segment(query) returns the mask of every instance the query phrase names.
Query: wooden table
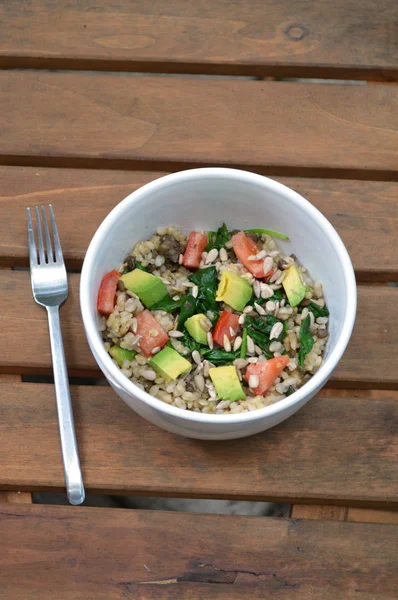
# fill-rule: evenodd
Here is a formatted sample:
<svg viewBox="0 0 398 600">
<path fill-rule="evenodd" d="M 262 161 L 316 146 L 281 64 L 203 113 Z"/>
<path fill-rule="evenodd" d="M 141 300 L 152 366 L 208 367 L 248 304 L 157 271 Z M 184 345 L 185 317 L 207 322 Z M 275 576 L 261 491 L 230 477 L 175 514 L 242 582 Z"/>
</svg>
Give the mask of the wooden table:
<svg viewBox="0 0 398 600">
<path fill-rule="evenodd" d="M 221 0 L 151 2 L 124 0 L 117 2 L 22 0 L 3 3 L 0 49 L 0 321 L 1 325 L 0 372 L 0 523 L 2 554 L 0 565 L 0 598 L 10 600 L 229 599 L 392 600 L 398 598 L 398 391 L 397 344 L 398 289 L 387 283 L 397 281 L 398 102 L 397 5 L 393 0 L 349 0 L 305 2 L 271 0 L 236 2 Z M 359 306 L 356 326 L 349 347 L 326 389 L 299 413 L 274 429 L 248 439 L 220 443 L 202 442 L 173 436 L 140 419 L 107 388 L 90 385 L 100 374 L 84 338 L 78 303 L 79 271 L 88 243 L 103 217 L 128 193 L 165 172 L 205 165 L 235 166 L 270 175 L 304 194 L 338 229 L 352 257 L 358 281 Z M 70 276 L 70 296 L 61 313 L 85 485 L 90 493 L 126 494 L 284 501 L 293 504 L 291 518 L 247 517 L 32 505 L 30 491 L 64 489 L 53 385 L 24 381 L 24 375 L 50 375 L 51 365 L 46 313 L 33 302 L 29 280 L 25 206 L 51 202 L 54 206 Z M 285 77 L 358 79 L 357 85 L 283 81 Z M 76 386 L 76 376 L 86 378 Z"/>
</svg>

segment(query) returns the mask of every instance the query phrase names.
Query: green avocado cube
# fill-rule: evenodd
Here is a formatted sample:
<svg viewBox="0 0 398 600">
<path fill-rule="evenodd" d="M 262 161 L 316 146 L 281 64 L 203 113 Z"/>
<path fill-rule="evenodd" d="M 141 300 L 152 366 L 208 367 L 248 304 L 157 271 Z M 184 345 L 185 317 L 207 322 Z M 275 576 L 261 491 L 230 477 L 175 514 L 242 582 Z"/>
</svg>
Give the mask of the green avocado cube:
<svg viewBox="0 0 398 600">
<path fill-rule="evenodd" d="M 215 387 L 217 395 L 220 399 L 225 400 L 236 401 L 245 399 L 246 395 L 242 387 L 235 367 L 233 366 L 223 366 L 209 369 L 209 374 Z"/>
<path fill-rule="evenodd" d="M 118 346 L 113 346 L 108 350 L 111 357 L 115 359 L 118 364 L 121 369 L 125 360 L 132 361 L 137 353 L 134 351 L 125 349 Z"/>
<path fill-rule="evenodd" d="M 293 307 L 297 306 L 304 299 L 306 291 L 306 285 L 302 282 L 298 268 L 294 265 L 291 265 L 285 272 L 285 276 L 283 280 L 283 285 L 290 305 Z"/>
<path fill-rule="evenodd" d="M 253 291 L 251 286 L 247 280 L 233 272 L 225 270 L 224 269 L 217 291 L 216 301 L 223 301 L 237 311 L 242 311 L 251 298 Z"/>
<path fill-rule="evenodd" d="M 160 278 L 139 269 L 135 269 L 132 271 L 121 276 L 121 279 L 125 286 L 125 288 L 135 293 L 147 308 L 149 308 L 156 303 L 164 298 L 168 293 L 166 285 Z"/>
<path fill-rule="evenodd" d="M 207 332 L 201 323 L 206 322 L 207 318 L 206 315 L 200 313 L 192 316 L 185 321 L 184 325 L 188 332 L 192 337 L 196 341 L 201 344 L 207 345 Z"/>
<path fill-rule="evenodd" d="M 188 372 L 192 366 L 190 362 L 183 357 L 175 350 L 169 347 L 166 347 L 158 353 L 152 358 L 150 359 L 148 364 L 166 381 L 175 380 L 182 374 Z"/>
</svg>

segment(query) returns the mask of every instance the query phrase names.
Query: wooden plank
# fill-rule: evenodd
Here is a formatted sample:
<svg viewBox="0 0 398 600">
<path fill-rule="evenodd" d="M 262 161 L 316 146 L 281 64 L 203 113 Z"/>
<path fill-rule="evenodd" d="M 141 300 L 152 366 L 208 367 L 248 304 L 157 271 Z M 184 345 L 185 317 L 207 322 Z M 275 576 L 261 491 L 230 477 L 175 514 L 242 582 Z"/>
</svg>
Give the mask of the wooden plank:
<svg viewBox="0 0 398 600">
<path fill-rule="evenodd" d="M 18 492 L 4 491 L 0 493 L 0 504 L 4 504 L 8 503 L 15 504 L 32 504 L 32 497 L 31 493 L 27 492 Z"/>
<path fill-rule="evenodd" d="M 78 441 L 85 484 L 87 491 L 111 493 L 285 501 L 292 502 L 398 508 L 398 476 L 396 465 L 398 454 L 397 422 L 398 418 L 398 392 L 381 392 L 380 399 L 317 398 L 295 415 L 276 428 L 244 440 L 218 442 L 202 442 L 172 435 L 141 419 L 120 400 L 109 387 L 71 386 Z M 23 383 L 10 385 L 0 383 L 1 409 L 0 487 L 4 489 L 63 489 L 64 483 L 53 385 Z"/>
<path fill-rule="evenodd" d="M 372 0 L 362 0 L 360 12 L 355 0 L 329 2 L 322 0 L 315 3 L 269 0 L 262 1 L 248 0 L 243 3 L 231 3 L 224 0 L 193 2 L 175 0 L 165 3 L 147 3 L 142 0 L 128 0 L 96 6 L 89 0 L 69 2 L 36 0 L 33 10 L 28 0 L 21 0 L 17 3 L 4 3 L 2 10 L 2 37 L 0 66 L 8 68 L 50 68 L 149 71 L 189 73 L 217 73 L 247 75 L 263 75 L 373 79 L 397 79 L 396 44 L 396 4 L 391 0 L 380 0 L 376 9 Z"/>
<path fill-rule="evenodd" d="M 1 189 L 0 194 L 0 221 L 2 225 L 2 233 L 0 241 L 0 265 L 28 266 L 28 258 L 25 207 L 31 205 L 51 202 L 55 208 L 59 228 L 61 232 L 64 255 L 68 265 L 73 268 L 80 268 L 89 242 L 102 220 L 117 203 L 140 186 L 164 174 L 156 172 L 35 168 L 2 166 L 0 170 Z M 348 249 L 359 281 L 398 281 L 398 264 L 396 200 L 398 196 L 398 183 L 329 180 L 321 179 L 277 178 L 283 183 L 300 192 L 322 211 L 337 229 Z"/>
<path fill-rule="evenodd" d="M 329 505 L 313 505 L 299 504 L 293 506 L 291 512 L 291 518 L 298 519 L 313 519 L 322 520 L 345 521 L 347 520 L 348 507 Z"/>
<path fill-rule="evenodd" d="M 32 497 L 31 493 L 27 492 L 23 492 L 17 491 L 16 492 L 10 491 L 0 491 L 0 504 L 8 503 L 27 504 L 32 504 Z M 5 382 L 10 383 L 17 383 L 21 381 L 21 377 L 17 375 L 0 375 L 0 384 Z"/>
<path fill-rule="evenodd" d="M 364 599 L 393 600 L 398 595 L 398 547 L 396 530 L 393 526 L 337 522 L 297 521 L 285 519 L 218 515 L 197 515 L 152 511 L 38 506 L 24 507 L 4 507 L 0 514 L 4 552 L 0 582 L 8 600 L 51 600 L 55 596 L 61 600 L 121 600 L 129 597 L 139 600 L 154 598 L 161 600 L 237 600 L 241 598 L 291 600 L 307 599 L 340 600 Z"/>
<path fill-rule="evenodd" d="M 129 75 L 74 73 L 19 72 L 3 71 L 0 75 L 0 99 L 3 109 L 0 114 L 0 161 L 4 164 L 114 168 L 171 169 L 207 164 L 242 166 L 277 175 L 311 175 L 375 179 L 396 179 L 398 159 L 398 87 L 389 85 L 367 86 L 327 85 L 264 81 L 210 80 L 190 78 L 152 77 L 133 77 Z"/>
<path fill-rule="evenodd" d="M 353 507 L 348 509 L 348 521 L 357 522 L 385 523 L 389 523 L 398 525 L 398 511 L 394 511 L 369 509 L 357 508 Z"/>
<path fill-rule="evenodd" d="M 398 289 L 390 287 L 374 287 L 360 286 L 358 290 L 359 298 L 357 320 L 354 332 L 347 351 L 332 376 L 330 384 L 334 386 L 393 388 L 397 387 L 398 359 L 395 349 L 395 341 L 398 335 L 397 329 Z M 15 373 L 51 372 L 51 359 L 46 312 L 33 302 L 29 273 L 13 271 L 0 271 L 0 324 L 4 339 L 13 342 L 0 345 L 0 372 Z M 86 342 L 80 315 L 79 300 L 79 274 L 69 274 L 69 298 L 61 310 L 61 318 L 65 348 L 70 375 L 98 376 L 98 368 Z M 384 316 L 388 314 L 388 325 Z"/>
<path fill-rule="evenodd" d="M 341 521 L 394 524 L 398 525 L 398 511 L 352 507 L 337 506 L 329 505 L 313 505 L 300 504 L 292 506 L 291 518 L 298 519 L 336 520 Z"/>
</svg>

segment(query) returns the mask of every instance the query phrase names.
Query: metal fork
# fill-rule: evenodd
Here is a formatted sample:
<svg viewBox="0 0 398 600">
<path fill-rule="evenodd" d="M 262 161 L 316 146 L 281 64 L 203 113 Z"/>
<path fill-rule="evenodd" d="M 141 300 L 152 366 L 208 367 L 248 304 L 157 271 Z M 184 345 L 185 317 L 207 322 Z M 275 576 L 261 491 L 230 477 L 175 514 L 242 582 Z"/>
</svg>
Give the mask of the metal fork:
<svg viewBox="0 0 398 600">
<path fill-rule="evenodd" d="M 44 206 L 41 207 L 45 241 L 44 245 L 39 207 L 35 206 L 37 228 L 38 248 L 37 252 L 30 208 L 27 208 L 28 226 L 28 237 L 30 261 L 31 282 L 34 300 L 40 305 L 46 308 L 48 317 L 58 418 L 62 454 L 67 494 L 70 503 L 74 505 L 81 504 L 85 498 L 85 494 L 76 439 L 66 363 L 59 316 L 59 307 L 66 299 L 68 295 L 67 275 L 53 209 L 49 206 L 53 239 L 53 245 L 51 238 Z"/>
</svg>

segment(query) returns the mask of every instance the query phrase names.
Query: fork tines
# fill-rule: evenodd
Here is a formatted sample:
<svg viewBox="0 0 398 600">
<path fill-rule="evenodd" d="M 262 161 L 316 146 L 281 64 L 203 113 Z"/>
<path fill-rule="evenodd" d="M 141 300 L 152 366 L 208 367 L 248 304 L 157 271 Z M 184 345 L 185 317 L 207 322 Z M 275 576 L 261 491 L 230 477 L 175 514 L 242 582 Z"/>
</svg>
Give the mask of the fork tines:
<svg viewBox="0 0 398 600">
<path fill-rule="evenodd" d="M 40 212 L 38 205 L 35 208 L 37 229 L 38 251 L 36 245 L 30 206 L 27 208 L 28 226 L 28 239 L 30 259 L 31 264 L 36 265 L 53 264 L 57 262 L 63 262 L 63 258 L 60 241 L 52 205 L 48 204 L 49 208 L 54 244 L 52 244 L 45 208 L 42 204 Z M 43 240 L 42 225 L 43 220 L 45 245 Z"/>
</svg>

